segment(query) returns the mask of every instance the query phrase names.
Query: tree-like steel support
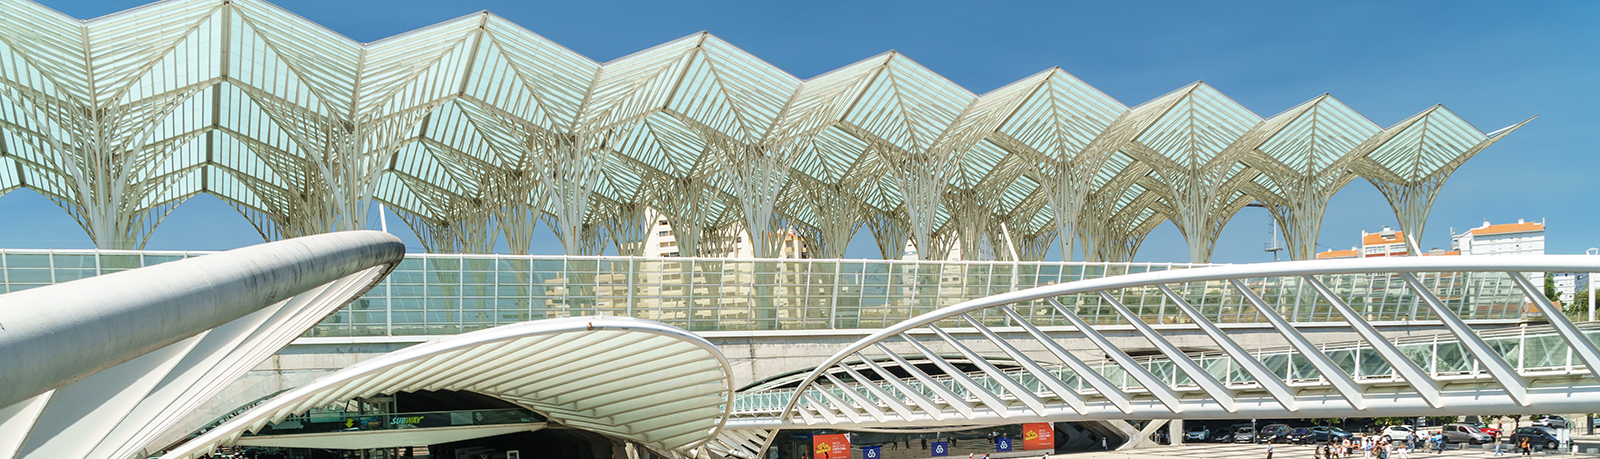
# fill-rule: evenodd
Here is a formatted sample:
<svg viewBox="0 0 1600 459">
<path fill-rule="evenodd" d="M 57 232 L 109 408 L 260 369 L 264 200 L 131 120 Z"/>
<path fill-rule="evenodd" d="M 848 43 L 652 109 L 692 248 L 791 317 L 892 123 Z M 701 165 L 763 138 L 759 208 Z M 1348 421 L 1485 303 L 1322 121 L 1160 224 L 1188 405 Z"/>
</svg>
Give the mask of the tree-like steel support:
<svg viewBox="0 0 1600 459">
<path fill-rule="evenodd" d="M 154 98 L 97 107 L 74 96 L 11 85 L 0 85 L 0 98 L 15 107 L 22 123 L 5 123 L 13 138 L 31 150 L 31 154 L 12 155 L 17 161 L 19 177 L 24 168 L 45 177 L 59 177 L 53 182 L 33 186 L 73 217 L 97 247 L 104 249 L 141 249 L 158 223 L 189 196 L 181 193 L 183 182 L 202 165 L 179 162 L 176 153 L 203 133 L 197 130 L 162 139 L 161 125 L 202 92 L 200 87 L 185 88 Z"/>
<path fill-rule="evenodd" d="M 1439 190 L 1455 170 L 1476 154 L 1532 120 L 1532 118 L 1486 135 L 1479 133 L 1442 106 L 1436 105 L 1386 130 L 1387 140 L 1371 153 L 1353 163 L 1352 168 L 1376 187 L 1390 204 L 1412 255 L 1421 254 L 1420 244 L 1429 213 Z M 1473 144 L 1460 143 L 1463 138 L 1476 140 Z"/>
</svg>

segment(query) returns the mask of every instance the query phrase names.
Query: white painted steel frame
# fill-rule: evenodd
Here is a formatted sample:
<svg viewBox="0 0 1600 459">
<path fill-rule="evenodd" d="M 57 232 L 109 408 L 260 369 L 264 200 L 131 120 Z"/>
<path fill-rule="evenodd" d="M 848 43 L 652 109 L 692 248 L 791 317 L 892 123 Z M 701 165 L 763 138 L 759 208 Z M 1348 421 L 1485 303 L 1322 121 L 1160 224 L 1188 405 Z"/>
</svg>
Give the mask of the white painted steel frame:
<svg viewBox="0 0 1600 459">
<path fill-rule="evenodd" d="M 0 380 L 7 406 L 0 407 L 0 458 L 119 459 L 148 456 L 147 445 L 182 417 L 333 312 L 369 290 L 403 258 L 404 246 L 396 237 L 379 232 L 346 232 L 287 240 L 8 294 L 0 298 Z"/>
<path fill-rule="evenodd" d="M 525 253 L 537 220 L 556 231 L 568 255 L 600 254 L 608 244 L 627 254 L 642 247 L 646 207 L 671 219 L 684 254 L 722 253 L 722 239 L 745 230 L 761 254 L 771 255 L 787 231 L 802 235 L 815 252 L 836 256 L 862 225 L 872 229 L 886 258 L 897 258 L 909 239 L 924 259 L 939 258 L 957 246 L 969 260 L 986 244 L 1000 257 L 1043 258 L 1055 240 L 1070 260 L 1075 237 L 1083 241 L 1085 260 L 1127 261 L 1154 226 L 1171 219 L 1189 241 L 1192 260 L 1204 263 L 1223 224 L 1246 203 L 1259 199 L 1285 224 L 1296 258 L 1309 258 L 1326 199 L 1358 175 L 1367 178 L 1389 198 L 1405 232 L 1414 234 L 1448 173 L 1517 126 L 1485 134 L 1438 106 L 1383 130 L 1325 94 L 1265 120 L 1200 81 L 1131 108 L 1056 67 L 978 96 L 893 50 L 803 81 L 708 33 L 696 33 L 603 64 L 487 12 L 469 15 L 371 43 L 359 43 L 260 0 L 169 0 L 81 22 L 28 0 L 3 0 L 0 8 L 0 194 L 26 186 L 61 204 L 102 249 L 139 249 L 162 218 L 185 199 L 207 192 L 235 207 L 268 240 L 365 226 L 374 201 L 398 211 L 429 251 L 486 253 L 504 236 L 511 251 Z"/>
<path fill-rule="evenodd" d="M 1506 272 L 1539 309 L 1584 366 L 1600 363 L 1598 348 L 1553 305 L 1542 302 L 1540 293 L 1521 272 L 1588 272 L 1600 267 L 1600 257 L 1554 255 L 1486 257 L 1415 257 L 1306 261 L 1198 268 L 1107 277 L 1010 292 L 936 310 L 881 330 L 840 350 L 805 377 L 779 415 L 743 416 L 730 423 L 731 428 L 814 428 L 824 425 L 873 428 L 1113 419 L 1387 416 L 1425 411 L 1446 414 L 1521 412 L 1544 405 L 1583 410 L 1600 408 L 1600 384 L 1572 378 L 1571 373 L 1588 371 L 1580 365 L 1541 381 L 1508 364 L 1413 275 L 1420 272 Z M 1020 321 L 1024 336 L 998 348 L 1006 355 L 982 356 L 961 345 L 952 347 L 987 373 L 994 373 L 986 358 L 1017 364 L 1043 382 L 1038 392 L 1019 393 L 1011 376 L 994 377 L 1005 391 L 973 382 L 911 336 L 925 329 L 954 345 L 959 342 L 934 324 L 942 320 L 966 318 L 967 313 L 993 307 L 1008 311 L 1013 303 L 1046 300 L 1070 319 L 1077 316 L 1054 300 L 1055 296 L 1097 292 L 1172 360 L 1199 387 L 1154 382 L 1138 364 L 1107 350 L 1113 361 L 1146 386 L 1122 403 L 1124 395 L 1099 389 L 1094 372 L 1079 370 L 1063 357 L 1095 390 L 1058 394 L 1056 377 L 1025 362 L 1012 362 L 1015 347 L 1032 338 L 1054 354 L 1063 354 L 1051 338 Z M 1352 273 L 1390 275 L 1403 279 L 1488 374 L 1452 379 L 1444 391 L 1438 377 L 1419 368 L 1316 277 Z M 1245 280 L 1276 277 L 1302 277 L 1345 318 L 1381 358 L 1394 367 L 1399 378 L 1382 381 L 1355 381 L 1285 320 L 1250 287 Z M 1313 383 L 1298 382 L 1291 388 L 1167 285 L 1209 281 L 1243 291 L 1300 354 L 1325 375 Z M 1251 387 L 1224 387 L 1136 317 L 1110 293 L 1132 287 L 1160 289 L 1256 381 Z M 830 397 L 825 401 L 807 394 L 856 391 L 833 375 L 848 375 L 857 382 L 868 380 L 846 365 L 846 359 L 858 359 L 880 375 L 887 374 L 863 351 L 874 347 L 942 399 L 922 401 L 921 395 L 900 399 L 914 415 L 906 416 L 899 408 L 882 412 L 887 421 L 848 416 L 864 406 Z M 972 394 L 967 398 L 951 393 L 885 345 L 897 337 L 907 342 Z M 976 320 L 964 319 L 991 341 L 1001 332 Z M 1099 344 L 1092 326 L 1079 320 L 1072 321 L 1082 334 Z M 919 392 L 892 378 L 884 381 L 903 393 Z M 1168 391 L 1185 393 L 1174 402 Z M 964 407 L 973 398 L 982 403 Z"/>
<path fill-rule="evenodd" d="M 481 330 L 406 348 L 353 365 L 278 395 L 162 455 L 167 459 L 194 459 L 269 424 L 316 407 L 353 399 L 420 390 L 468 391 L 495 397 L 529 408 L 555 422 L 639 443 L 659 452 L 694 457 L 722 431 L 732 409 L 732 371 L 725 357 L 710 343 L 696 334 L 655 322 L 623 317 L 598 316 L 539 320 Z"/>
</svg>

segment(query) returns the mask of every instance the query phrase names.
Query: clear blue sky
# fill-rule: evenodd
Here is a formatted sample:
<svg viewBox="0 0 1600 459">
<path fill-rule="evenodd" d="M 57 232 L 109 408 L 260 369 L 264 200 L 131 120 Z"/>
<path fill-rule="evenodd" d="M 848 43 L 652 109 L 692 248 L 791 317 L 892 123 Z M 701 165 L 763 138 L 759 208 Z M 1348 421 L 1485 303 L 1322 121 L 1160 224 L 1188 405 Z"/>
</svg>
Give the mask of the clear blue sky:
<svg viewBox="0 0 1600 459">
<path fill-rule="evenodd" d="M 1487 221 L 1546 220 L 1549 253 L 1577 253 L 1600 244 L 1600 219 L 1587 212 L 1600 196 L 1595 182 L 1600 123 L 1596 85 L 1600 83 L 1600 2 L 1032 2 L 606 2 L 293 0 L 277 4 L 359 41 L 371 41 L 487 9 L 596 60 L 607 61 L 704 29 L 803 79 L 894 48 L 973 92 L 980 94 L 1057 65 L 1131 107 L 1196 80 L 1204 80 L 1264 118 L 1327 92 L 1384 127 L 1440 102 L 1482 130 L 1493 131 L 1539 113 L 1541 117 L 1467 163 L 1446 185 L 1435 206 L 1421 245 L 1448 248 L 1450 227 L 1460 231 Z M 226 249 L 260 241 L 241 217 L 213 198 L 201 197 L 184 204 L 157 229 L 148 249 Z M 80 229 L 54 204 L 26 190 L 0 197 L 0 247 L 92 248 Z M 1333 198 L 1319 243 L 1340 250 L 1358 243 L 1360 232 L 1395 224 L 1386 202 L 1365 180 L 1357 180 Z M 1271 260 L 1261 249 L 1270 225 L 1265 210 L 1249 208 L 1234 218 L 1223 232 L 1215 262 L 1250 262 Z M 1137 258 L 1146 261 L 1187 261 L 1186 245 L 1170 222 L 1152 233 Z M 75 17 L 91 18 L 143 4 L 140 0 L 96 1 L 45 0 L 45 4 Z M 877 257 L 866 230 L 850 246 L 851 256 Z M 536 252 L 558 254 L 561 248 L 542 226 Z M 391 217 L 391 229 L 420 251 L 408 229 Z"/>
</svg>

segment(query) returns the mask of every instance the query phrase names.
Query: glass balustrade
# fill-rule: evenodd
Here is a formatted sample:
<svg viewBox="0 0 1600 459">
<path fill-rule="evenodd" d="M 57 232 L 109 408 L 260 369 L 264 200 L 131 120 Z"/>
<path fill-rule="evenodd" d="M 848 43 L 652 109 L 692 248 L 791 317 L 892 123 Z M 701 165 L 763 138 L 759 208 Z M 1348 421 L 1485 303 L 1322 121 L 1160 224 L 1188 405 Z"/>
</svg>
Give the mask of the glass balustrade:
<svg viewBox="0 0 1600 459">
<path fill-rule="evenodd" d="M 309 331 L 306 336 L 333 337 L 449 335 L 529 320 L 603 314 L 653 320 L 694 331 L 755 330 L 872 329 L 889 326 L 941 307 L 1014 290 L 1119 275 L 1193 267 L 1198 265 L 1153 263 L 1104 264 L 1049 262 L 933 262 L 890 260 L 780 260 L 411 254 L 380 284 Z M 202 255 L 207 252 L 0 250 L 0 292 L 10 292 Z M 1516 319 L 1535 314 L 1505 273 L 1419 273 L 1420 280 L 1454 311 L 1465 319 Z M 1394 274 L 1344 274 L 1319 278 L 1369 321 L 1431 320 L 1437 318 Z M 1296 322 L 1341 321 L 1332 307 L 1298 277 L 1251 278 L 1245 282 L 1285 317 Z M 1169 286 L 1216 323 L 1254 323 L 1263 321 L 1256 308 L 1226 281 L 1178 283 Z M 1149 324 L 1175 324 L 1189 321 L 1155 286 L 1113 290 L 1113 296 Z M 1057 298 L 1091 324 L 1119 324 L 1124 320 L 1094 292 Z M 1015 305 L 1016 311 L 1038 326 L 1067 325 L 1066 319 L 1042 300 Z M 991 308 L 972 315 L 986 325 L 1006 326 L 1010 318 Z M 966 327 L 959 319 L 946 319 L 939 326 Z"/>
</svg>

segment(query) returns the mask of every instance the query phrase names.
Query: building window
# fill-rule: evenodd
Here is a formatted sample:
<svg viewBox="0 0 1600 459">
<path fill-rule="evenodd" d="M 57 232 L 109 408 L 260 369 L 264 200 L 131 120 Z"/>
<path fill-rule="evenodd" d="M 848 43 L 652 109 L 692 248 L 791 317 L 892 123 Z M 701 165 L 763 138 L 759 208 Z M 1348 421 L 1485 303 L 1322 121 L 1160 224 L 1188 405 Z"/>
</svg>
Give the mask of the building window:
<svg viewBox="0 0 1600 459">
<path fill-rule="evenodd" d="M 673 241 L 670 241 L 666 242 L 661 242 L 658 246 L 664 248 L 668 247 L 672 247 L 675 243 Z"/>
<path fill-rule="evenodd" d="M 662 230 L 658 232 L 658 236 L 668 236 L 672 234 L 670 230 Z"/>
</svg>

